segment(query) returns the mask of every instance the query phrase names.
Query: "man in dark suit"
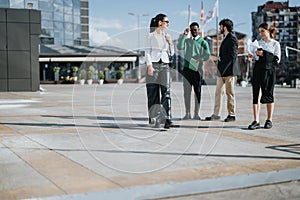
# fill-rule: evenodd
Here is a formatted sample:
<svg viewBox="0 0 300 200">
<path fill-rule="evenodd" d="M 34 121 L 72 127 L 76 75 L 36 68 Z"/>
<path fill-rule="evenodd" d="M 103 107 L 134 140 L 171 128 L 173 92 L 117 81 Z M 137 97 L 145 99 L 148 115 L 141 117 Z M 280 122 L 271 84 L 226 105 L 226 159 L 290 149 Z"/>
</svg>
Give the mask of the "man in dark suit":
<svg viewBox="0 0 300 200">
<path fill-rule="evenodd" d="M 222 97 L 225 90 L 227 97 L 227 107 L 228 115 L 224 121 L 227 122 L 234 121 L 236 120 L 235 109 L 235 99 L 234 88 L 236 84 L 237 76 L 241 73 L 238 64 L 238 40 L 235 34 L 232 32 L 233 28 L 233 22 L 229 19 L 224 19 L 219 22 L 219 28 L 222 35 L 223 33 L 223 40 L 221 44 L 219 52 L 218 65 L 218 74 L 216 86 L 214 112 L 210 117 L 206 117 L 206 120 L 220 120 L 220 116 Z"/>
</svg>

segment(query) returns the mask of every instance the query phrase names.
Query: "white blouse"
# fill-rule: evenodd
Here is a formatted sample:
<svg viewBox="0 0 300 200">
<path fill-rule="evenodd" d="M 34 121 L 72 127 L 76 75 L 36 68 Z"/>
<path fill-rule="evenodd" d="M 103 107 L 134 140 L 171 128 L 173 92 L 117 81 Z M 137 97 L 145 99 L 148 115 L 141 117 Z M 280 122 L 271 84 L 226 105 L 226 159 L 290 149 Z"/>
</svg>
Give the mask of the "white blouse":
<svg viewBox="0 0 300 200">
<path fill-rule="evenodd" d="M 172 45 L 170 46 L 165 37 L 167 35 L 164 33 L 159 34 L 155 31 L 153 32 L 148 34 L 147 38 L 146 36 L 145 49 L 145 53 L 147 65 L 151 65 L 153 61 L 154 62 L 159 62 L 159 60 L 162 60 L 162 62 L 167 63 L 169 63 L 169 55 L 174 55 L 174 45 Z"/>
<path fill-rule="evenodd" d="M 273 39 L 271 39 L 267 41 L 261 40 L 259 40 L 258 43 L 262 49 L 269 52 L 273 54 L 279 58 L 278 63 L 279 63 L 281 58 L 281 54 L 280 43 L 277 41 Z M 258 57 L 255 53 L 254 56 L 255 54 L 255 59 L 258 60 Z"/>
</svg>

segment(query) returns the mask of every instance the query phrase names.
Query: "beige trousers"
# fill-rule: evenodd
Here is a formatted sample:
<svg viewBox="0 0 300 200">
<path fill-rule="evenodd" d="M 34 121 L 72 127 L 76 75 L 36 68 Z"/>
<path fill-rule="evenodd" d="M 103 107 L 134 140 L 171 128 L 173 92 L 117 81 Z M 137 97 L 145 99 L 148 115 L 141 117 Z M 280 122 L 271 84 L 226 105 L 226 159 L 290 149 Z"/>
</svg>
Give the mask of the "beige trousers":
<svg viewBox="0 0 300 200">
<path fill-rule="evenodd" d="M 225 77 L 217 77 L 216 89 L 215 94 L 215 99 L 214 114 L 218 116 L 220 116 L 221 109 L 222 103 L 222 99 L 225 92 L 226 92 L 227 98 L 227 107 L 228 115 L 235 115 L 235 99 L 234 88 L 236 84 L 237 78 L 237 76 L 229 76 Z"/>
</svg>

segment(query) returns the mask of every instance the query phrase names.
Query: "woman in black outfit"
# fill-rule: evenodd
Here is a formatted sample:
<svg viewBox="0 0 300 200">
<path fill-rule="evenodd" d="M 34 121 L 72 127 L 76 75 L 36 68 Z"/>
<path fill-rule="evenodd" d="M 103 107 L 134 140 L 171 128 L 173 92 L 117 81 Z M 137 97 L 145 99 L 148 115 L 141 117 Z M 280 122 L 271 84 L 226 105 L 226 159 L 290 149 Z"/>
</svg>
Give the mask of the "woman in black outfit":
<svg viewBox="0 0 300 200">
<path fill-rule="evenodd" d="M 274 95 L 273 95 L 276 78 L 275 71 L 275 66 L 279 63 L 281 55 L 280 45 L 278 41 L 274 40 L 276 32 L 275 28 L 271 27 L 266 23 L 262 23 L 258 28 L 261 39 L 257 42 L 261 48 L 256 49 L 256 51 L 252 53 L 249 53 L 249 57 L 255 60 L 253 71 L 252 85 L 253 97 L 253 108 L 254 120 L 248 127 L 248 129 L 252 130 L 260 128 L 259 119 L 260 106 L 259 102 L 266 105 L 267 109 L 267 118 L 264 125 L 264 128 L 268 129 L 272 128 L 272 121 L 274 106 Z"/>
</svg>

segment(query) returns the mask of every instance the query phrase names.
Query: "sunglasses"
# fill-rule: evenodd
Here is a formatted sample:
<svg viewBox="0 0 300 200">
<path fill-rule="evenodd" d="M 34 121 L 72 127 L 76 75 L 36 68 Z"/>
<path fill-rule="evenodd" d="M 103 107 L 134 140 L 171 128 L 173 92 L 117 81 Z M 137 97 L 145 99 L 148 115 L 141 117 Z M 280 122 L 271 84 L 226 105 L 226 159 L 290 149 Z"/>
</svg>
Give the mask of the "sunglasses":
<svg viewBox="0 0 300 200">
<path fill-rule="evenodd" d="M 164 22 L 169 23 L 169 21 L 161 21 Z"/>
</svg>

